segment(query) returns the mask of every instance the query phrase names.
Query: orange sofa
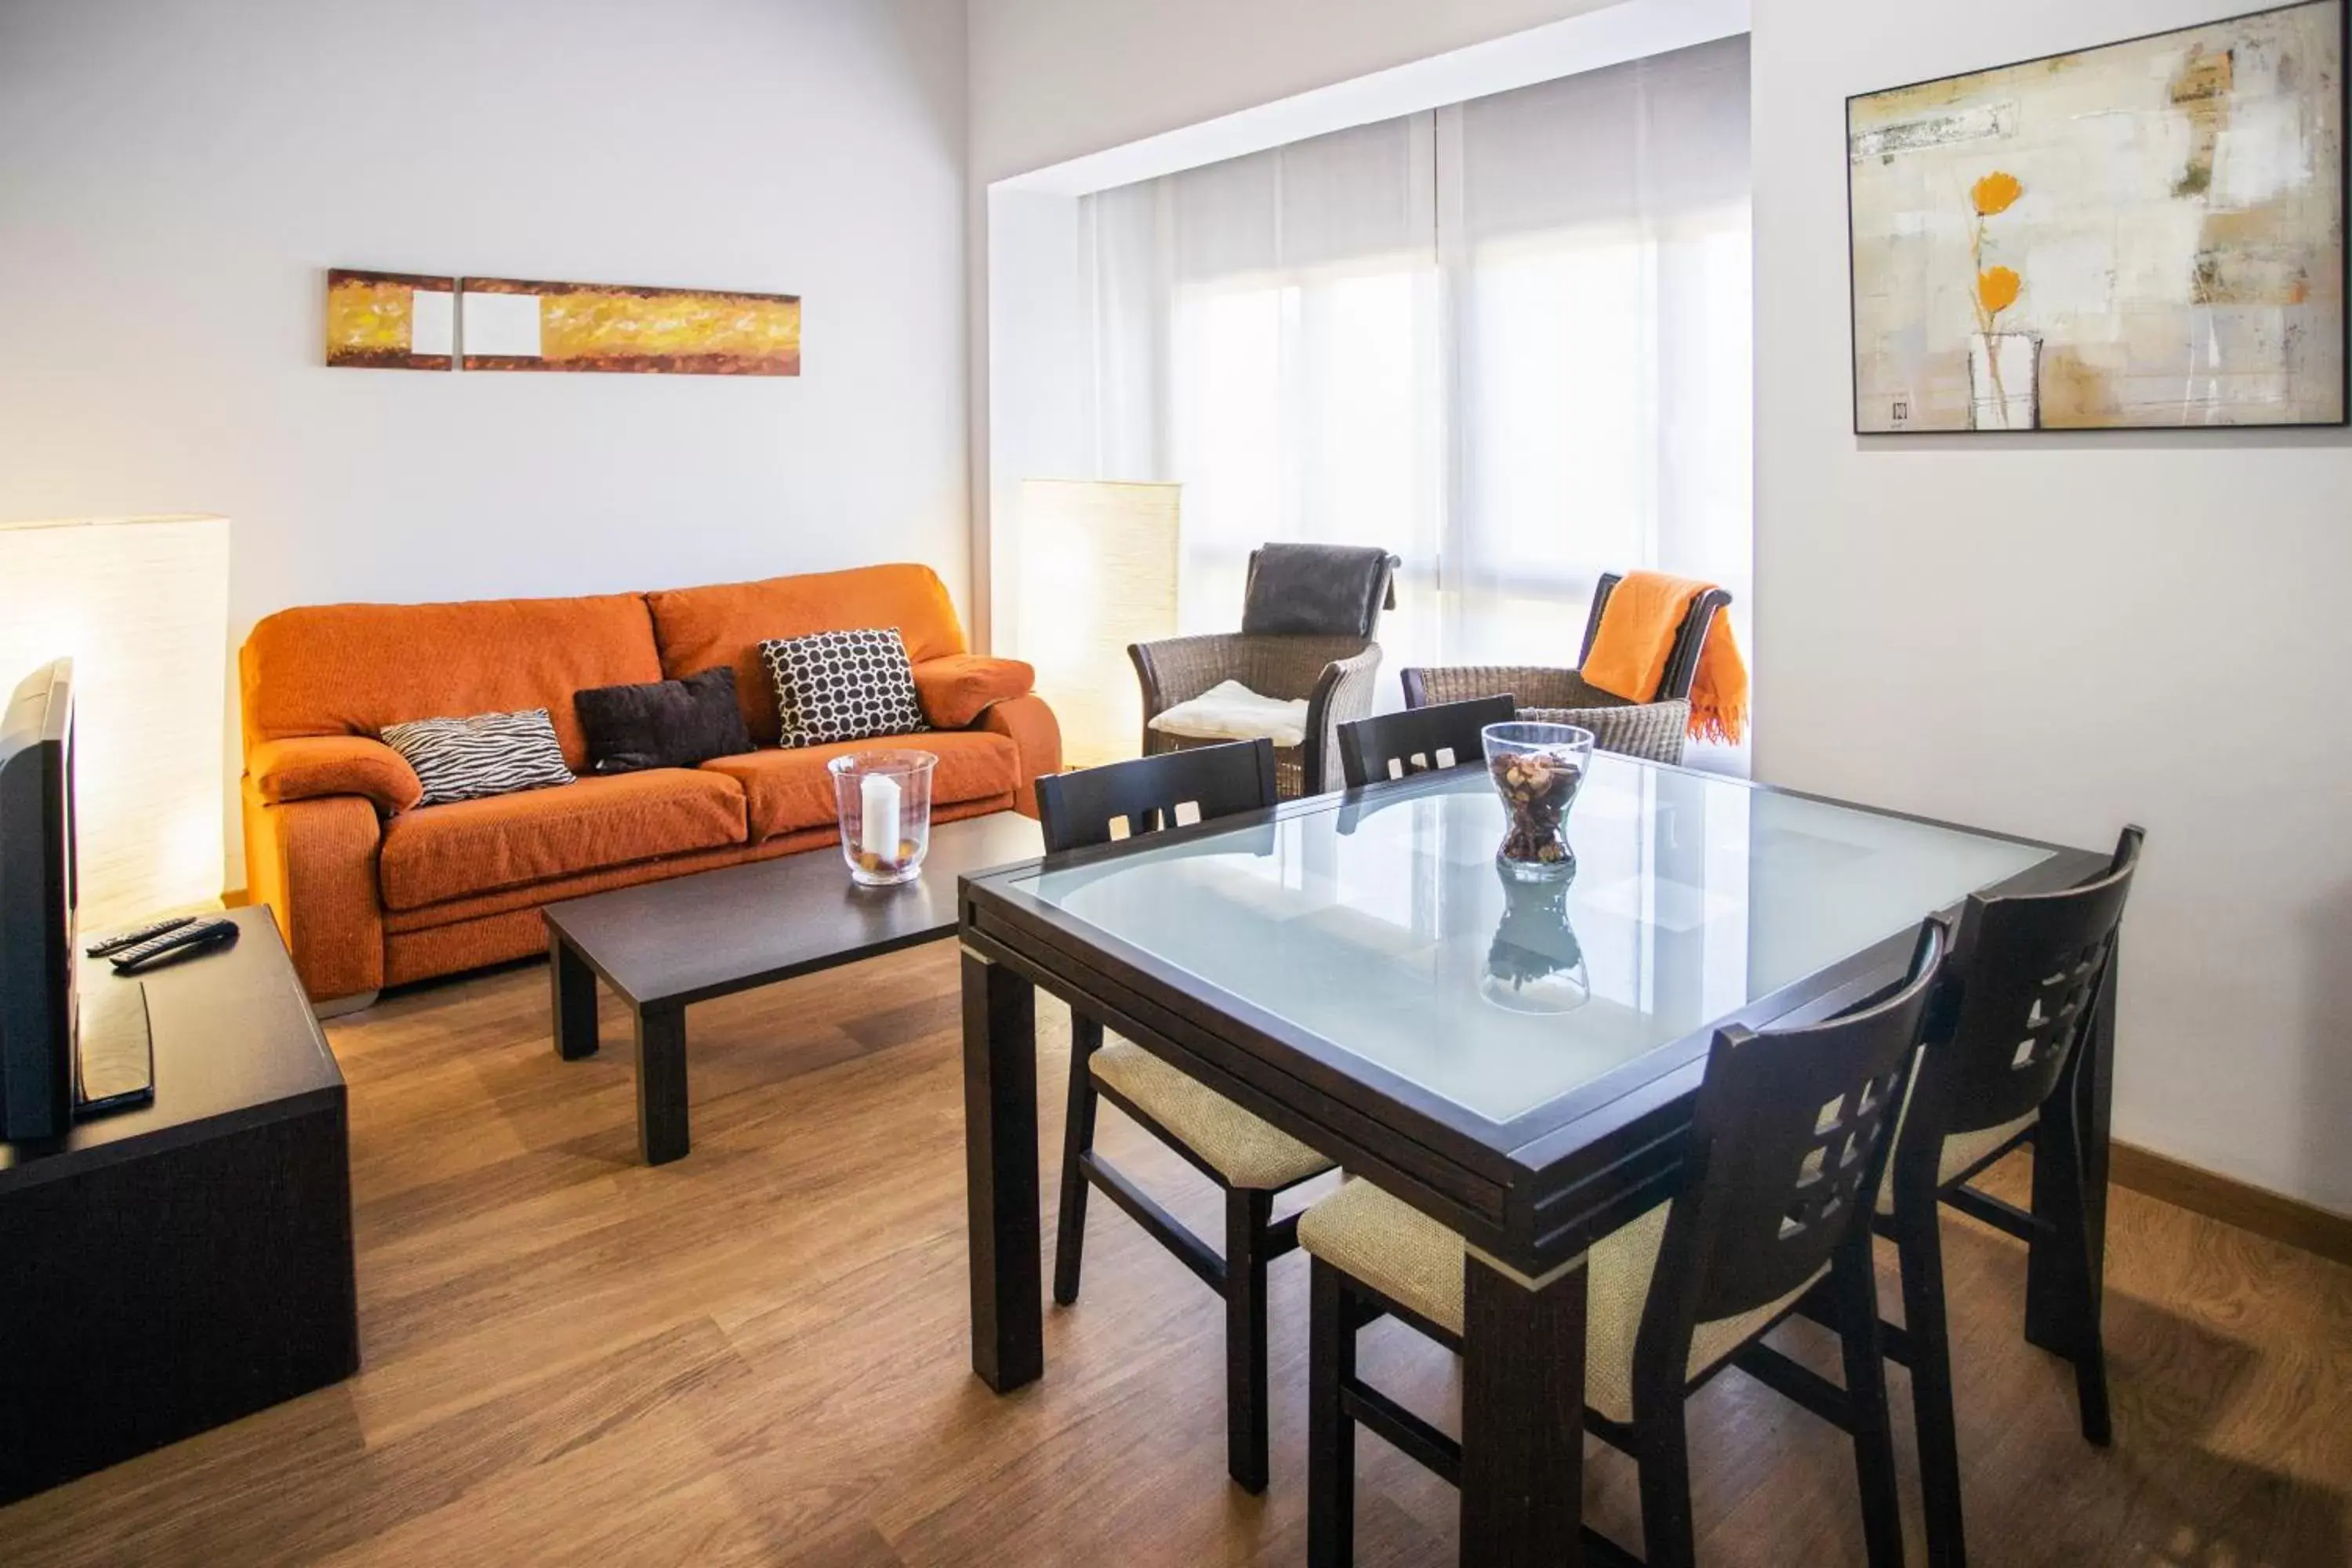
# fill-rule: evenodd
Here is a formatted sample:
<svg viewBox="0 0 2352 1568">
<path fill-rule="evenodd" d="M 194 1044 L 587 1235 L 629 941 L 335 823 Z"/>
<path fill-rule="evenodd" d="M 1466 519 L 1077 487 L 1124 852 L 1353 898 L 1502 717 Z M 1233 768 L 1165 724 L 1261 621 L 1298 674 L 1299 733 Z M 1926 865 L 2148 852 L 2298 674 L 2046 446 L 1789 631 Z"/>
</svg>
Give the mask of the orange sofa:
<svg viewBox="0 0 2352 1568">
<path fill-rule="evenodd" d="M 544 950 L 541 905 L 597 890 L 835 844 L 830 757 L 889 741 L 782 750 L 772 687 L 756 652 L 759 641 L 827 630 L 894 626 L 903 634 L 931 731 L 903 741 L 936 753 L 935 820 L 1034 807 L 1033 780 L 1060 766 L 1059 728 L 1024 663 L 970 655 L 949 594 L 927 566 L 898 564 L 708 587 L 575 598 L 403 605 L 350 605 L 286 609 L 257 623 L 240 653 L 245 770 L 242 800 L 249 896 L 272 909 L 314 1003 L 360 1005 L 382 987 L 514 959 Z M 696 767 L 593 777 L 572 699 L 579 689 L 679 677 L 730 664 L 754 751 Z M 576 784 L 424 808 L 415 772 L 376 736 L 393 721 L 546 707 Z"/>
</svg>

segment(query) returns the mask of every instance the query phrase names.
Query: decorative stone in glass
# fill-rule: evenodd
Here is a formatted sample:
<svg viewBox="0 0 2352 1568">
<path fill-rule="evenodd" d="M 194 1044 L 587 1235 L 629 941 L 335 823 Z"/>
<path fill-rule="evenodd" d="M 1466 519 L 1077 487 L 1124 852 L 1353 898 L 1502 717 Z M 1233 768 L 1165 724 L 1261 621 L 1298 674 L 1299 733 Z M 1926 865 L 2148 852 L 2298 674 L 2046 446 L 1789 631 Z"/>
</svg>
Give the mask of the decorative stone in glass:
<svg viewBox="0 0 2352 1568">
<path fill-rule="evenodd" d="M 1566 836 L 1564 823 L 1589 766 L 1595 738 L 1591 731 L 1576 726 L 1541 722 L 1514 721 L 1486 726 L 1481 733 L 1489 773 L 1506 810 L 1507 833 L 1496 857 L 1499 871 L 1519 880 L 1551 880 L 1573 877 L 1576 863 Z"/>
<path fill-rule="evenodd" d="M 854 881 L 867 886 L 893 886 L 917 878 L 929 846 L 935 754 L 918 750 L 854 752 L 835 758 L 827 764 L 835 784 L 843 852 Z"/>
</svg>

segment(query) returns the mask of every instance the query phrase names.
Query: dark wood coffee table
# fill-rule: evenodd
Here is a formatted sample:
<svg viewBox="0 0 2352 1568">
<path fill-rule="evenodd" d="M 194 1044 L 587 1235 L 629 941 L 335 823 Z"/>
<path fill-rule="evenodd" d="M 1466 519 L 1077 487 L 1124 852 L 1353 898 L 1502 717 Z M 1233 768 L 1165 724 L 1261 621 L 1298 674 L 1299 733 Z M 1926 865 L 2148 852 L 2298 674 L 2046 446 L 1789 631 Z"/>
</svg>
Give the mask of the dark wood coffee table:
<svg viewBox="0 0 2352 1568">
<path fill-rule="evenodd" d="M 639 1145 L 648 1165 L 679 1159 L 689 1152 L 685 1016 L 687 1005 L 949 937 L 958 930 L 958 878 L 1042 855 L 1041 829 L 1034 819 L 1007 812 L 935 825 L 920 878 L 897 888 L 871 889 L 855 885 L 835 846 L 566 900 L 546 907 L 555 1045 L 563 1059 L 585 1058 L 599 1050 L 595 983 L 599 976 L 627 1001 L 635 1012 Z"/>
</svg>

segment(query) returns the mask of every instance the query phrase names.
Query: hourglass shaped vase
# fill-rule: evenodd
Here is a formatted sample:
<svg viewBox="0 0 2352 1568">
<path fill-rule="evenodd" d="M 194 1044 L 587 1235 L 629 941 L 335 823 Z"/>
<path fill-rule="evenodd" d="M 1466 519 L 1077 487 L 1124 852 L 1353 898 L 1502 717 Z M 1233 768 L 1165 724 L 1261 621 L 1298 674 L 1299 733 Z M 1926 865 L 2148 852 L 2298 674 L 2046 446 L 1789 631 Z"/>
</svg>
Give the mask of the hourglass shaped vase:
<svg viewBox="0 0 2352 1568">
<path fill-rule="evenodd" d="M 1507 828 L 1496 859 L 1504 876 L 1523 880 L 1549 880 L 1573 877 L 1576 863 L 1566 835 L 1566 819 L 1590 765 L 1595 738 L 1591 731 L 1570 725 L 1515 721 L 1486 726 L 1482 734 L 1488 772 L 1505 808 Z"/>
</svg>

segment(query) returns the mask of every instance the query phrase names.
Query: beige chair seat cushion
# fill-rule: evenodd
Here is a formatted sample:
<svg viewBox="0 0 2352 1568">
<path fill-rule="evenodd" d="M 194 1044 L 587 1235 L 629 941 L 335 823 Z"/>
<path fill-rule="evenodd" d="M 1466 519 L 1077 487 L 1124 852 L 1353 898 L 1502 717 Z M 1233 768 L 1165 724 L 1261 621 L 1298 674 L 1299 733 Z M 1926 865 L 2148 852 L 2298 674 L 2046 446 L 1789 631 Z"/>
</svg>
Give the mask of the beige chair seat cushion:
<svg viewBox="0 0 2352 1568">
<path fill-rule="evenodd" d="M 1463 1333 L 1465 1242 L 1449 1228 L 1363 1180 L 1353 1180 L 1305 1212 L 1298 1226 L 1299 1242 L 1310 1253 L 1458 1337 Z M 1634 1347 L 1672 1205 L 1661 1205 L 1601 1240 L 1589 1253 L 1586 1404 L 1605 1416 L 1623 1423 L 1633 1418 L 1633 1369 Z M 1819 1273 L 1785 1296 L 1738 1316 L 1699 1323 L 1694 1334 L 1686 1372 L 1693 1378 L 1737 1351 L 1822 1277 Z"/>
<path fill-rule="evenodd" d="M 1945 1140 L 1938 1162 L 1938 1184 L 1948 1184 L 2005 1142 L 2034 1124 L 2039 1115 L 2038 1110 L 1999 1127 L 1951 1135 Z M 1877 1203 L 1877 1213 L 1891 1214 L 1895 1205 L 1892 1178 L 1882 1183 Z M 1895 1137 L 1902 1136 L 1899 1122 Z M 1907 1116 L 1908 1098 L 1905 1109 Z"/>
<path fill-rule="evenodd" d="M 1238 1188 L 1281 1189 L 1331 1168 L 1332 1161 L 1130 1041 L 1112 1037 L 1091 1058 L 1093 1079 L 1134 1105 L 1221 1173 L 1228 1184 Z"/>
</svg>

